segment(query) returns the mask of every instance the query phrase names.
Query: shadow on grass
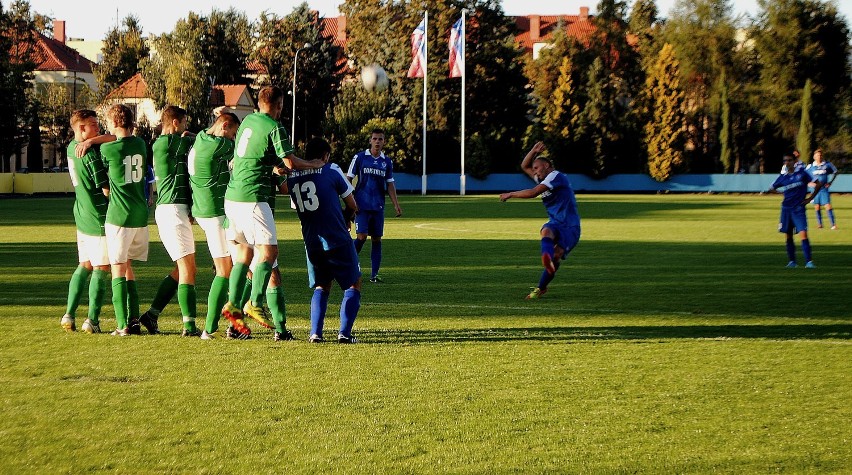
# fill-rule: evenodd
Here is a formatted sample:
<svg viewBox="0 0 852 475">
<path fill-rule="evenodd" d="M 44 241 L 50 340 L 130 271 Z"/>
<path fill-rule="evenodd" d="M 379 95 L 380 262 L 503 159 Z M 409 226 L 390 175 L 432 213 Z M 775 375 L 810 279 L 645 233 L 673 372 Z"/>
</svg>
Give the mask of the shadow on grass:
<svg viewBox="0 0 852 475">
<path fill-rule="evenodd" d="M 419 344 L 461 342 L 501 342 L 524 341 L 563 342 L 612 341 L 616 340 L 635 341 L 655 341 L 677 339 L 758 339 L 781 340 L 852 340 L 852 325 L 836 324 L 831 325 L 698 325 L 574 327 L 493 328 L 489 329 L 429 330 L 374 330 L 357 332 L 360 339 L 366 343 L 398 343 Z"/>
</svg>

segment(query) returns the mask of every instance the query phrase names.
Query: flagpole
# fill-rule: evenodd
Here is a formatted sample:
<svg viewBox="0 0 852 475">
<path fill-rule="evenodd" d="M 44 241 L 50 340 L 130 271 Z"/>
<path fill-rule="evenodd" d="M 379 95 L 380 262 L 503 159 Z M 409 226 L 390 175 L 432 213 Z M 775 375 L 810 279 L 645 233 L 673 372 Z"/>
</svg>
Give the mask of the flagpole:
<svg viewBox="0 0 852 475">
<path fill-rule="evenodd" d="M 462 9 L 461 40 L 462 71 L 461 72 L 461 133 L 460 137 L 461 151 L 461 164 L 460 187 L 460 195 L 464 196 L 466 192 L 465 157 L 465 129 L 466 95 L 466 21 L 465 16 L 468 9 Z"/>
<path fill-rule="evenodd" d="M 428 11 L 424 11 L 424 34 L 423 38 L 425 55 L 424 56 L 422 65 L 424 74 L 423 81 L 423 109 L 422 114 L 423 118 L 422 133 L 422 173 L 421 194 L 426 196 L 427 190 L 427 157 L 426 153 L 427 149 L 426 141 L 427 127 L 427 94 L 428 72 Z"/>
</svg>

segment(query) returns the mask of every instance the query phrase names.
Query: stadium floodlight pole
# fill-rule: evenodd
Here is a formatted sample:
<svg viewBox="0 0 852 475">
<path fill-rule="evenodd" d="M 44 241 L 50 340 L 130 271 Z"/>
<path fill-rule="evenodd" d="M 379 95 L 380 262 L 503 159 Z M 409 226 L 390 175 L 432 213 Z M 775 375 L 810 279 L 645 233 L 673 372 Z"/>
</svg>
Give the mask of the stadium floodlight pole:
<svg viewBox="0 0 852 475">
<path fill-rule="evenodd" d="M 292 93 L 292 108 L 291 115 L 292 113 L 291 139 L 292 144 L 295 148 L 295 132 L 296 110 L 296 83 L 297 61 L 299 53 L 303 50 L 311 48 L 313 45 L 307 41 L 302 47 L 297 50 L 294 56 L 294 68 L 293 72 Z"/>
</svg>

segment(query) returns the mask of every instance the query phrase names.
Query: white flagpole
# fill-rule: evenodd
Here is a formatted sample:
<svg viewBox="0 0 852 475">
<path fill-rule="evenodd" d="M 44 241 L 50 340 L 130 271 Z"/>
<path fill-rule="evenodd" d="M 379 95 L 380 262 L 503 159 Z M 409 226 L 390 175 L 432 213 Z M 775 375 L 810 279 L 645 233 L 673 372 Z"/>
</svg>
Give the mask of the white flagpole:
<svg viewBox="0 0 852 475">
<path fill-rule="evenodd" d="M 422 164 L 423 168 L 422 173 L 421 194 L 426 196 L 427 190 L 427 173 L 426 169 L 427 161 L 426 149 L 427 119 L 427 94 L 428 72 L 428 11 L 424 11 L 424 36 L 423 36 L 425 55 L 422 66 L 424 71 L 423 84 L 423 109 L 422 113 L 423 117 L 422 134 Z"/>
<path fill-rule="evenodd" d="M 466 88 L 466 21 L 465 17 L 467 10 L 462 8 L 461 43 L 462 68 L 461 75 L 461 133 L 460 137 L 461 151 L 461 164 L 460 187 L 460 195 L 465 195 L 466 191 L 465 158 L 465 134 Z"/>
</svg>

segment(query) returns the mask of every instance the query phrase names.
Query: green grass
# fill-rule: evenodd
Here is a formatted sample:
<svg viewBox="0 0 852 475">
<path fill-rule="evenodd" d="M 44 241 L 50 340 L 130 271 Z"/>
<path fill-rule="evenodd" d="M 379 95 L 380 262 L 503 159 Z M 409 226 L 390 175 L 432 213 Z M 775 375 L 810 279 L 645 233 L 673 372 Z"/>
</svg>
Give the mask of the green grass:
<svg viewBox="0 0 852 475">
<path fill-rule="evenodd" d="M 583 236 L 542 301 L 522 300 L 541 272 L 537 231 L 546 218 L 537 200 L 499 203 L 496 197 L 402 196 L 404 218 L 387 220 L 382 285 L 365 283 L 356 332 L 362 345 L 306 344 L 309 297 L 296 217 L 280 205 L 278 214 L 289 322 L 299 341 L 275 344 L 266 330 L 250 341 L 204 341 L 179 338 L 180 325 L 174 302 L 160 319 L 165 335 L 124 338 L 64 333 L 58 326 L 76 256 L 70 198 L 0 199 L 0 421 L 0 473 L 446 473 L 685 473 L 848 472 L 852 463 L 852 318 L 849 311 L 852 255 L 852 196 L 833 196 L 841 231 L 811 229 L 816 269 L 786 269 L 783 236 L 776 232 L 779 196 L 723 195 L 580 195 Z M 151 261 L 136 268 L 144 308 L 170 265 L 152 225 Z M 203 313 L 212 272 L 205 244 L 199 242 L 199 315 Z M 328 316 L 336 316 L 341 292 L 334 289 Z M 101 326 L 114 329 L 112 309 L 106 306 Z M 368 272 L 369 248 L 361 258 Z"/>
</svg>

